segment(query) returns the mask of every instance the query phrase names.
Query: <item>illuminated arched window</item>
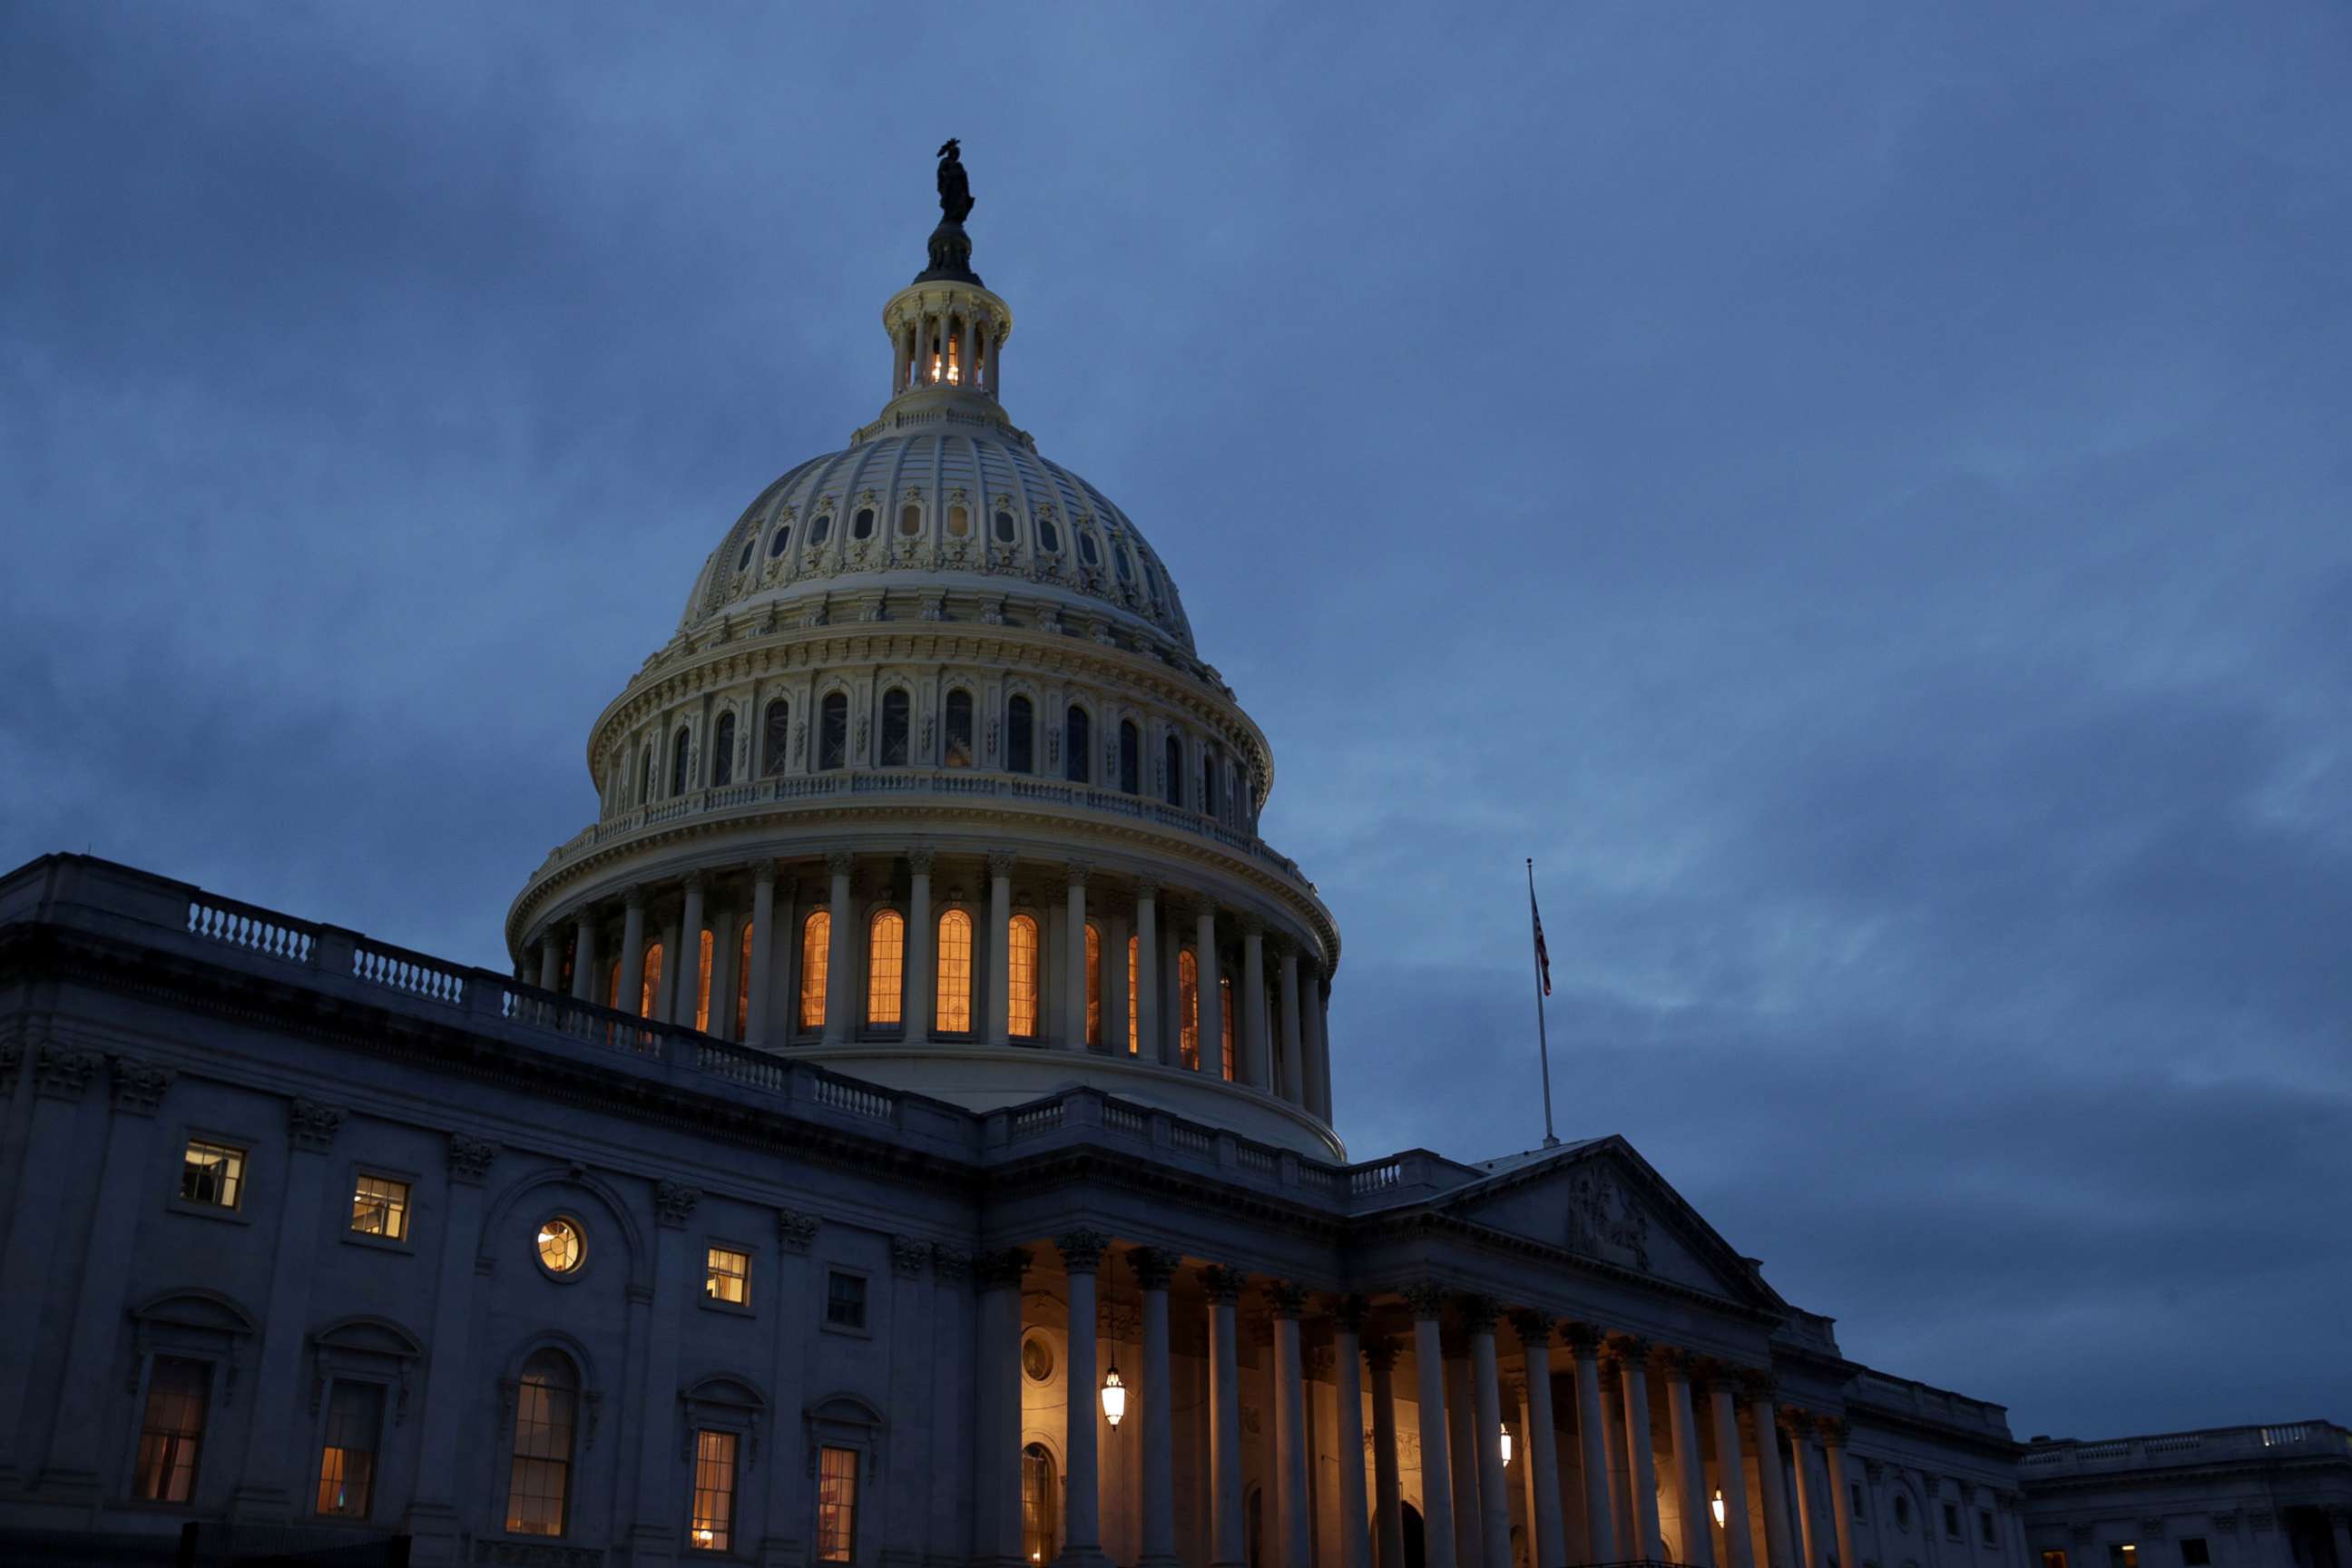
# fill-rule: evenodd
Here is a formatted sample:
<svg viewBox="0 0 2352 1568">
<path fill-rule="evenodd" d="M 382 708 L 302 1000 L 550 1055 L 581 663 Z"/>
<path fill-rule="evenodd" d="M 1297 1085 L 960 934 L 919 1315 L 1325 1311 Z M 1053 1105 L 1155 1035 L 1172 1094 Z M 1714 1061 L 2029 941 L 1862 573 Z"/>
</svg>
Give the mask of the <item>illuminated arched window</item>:
<svg viewBox="0 0 2352 1568">
<path fill-rule="evenodd" d="M 1181 740 L 1171 733 L 1166 738 L 1164 745 L 1164 780 L 1165 798 L 1171 806 L 1181 808 L 1184 803 L 1184 769 Z"/>
<path fill-rule="evenodd" d="M 1058 1500 L 1053 1459 L 1043 1445 L 1030 1444 L 1023 1450 L 1022 1471 L 1023 1547 L 1026 1561 L 1033 1565 L 1051 1564 L 1058 1555 L 1057 1508 Z"/>
<path fill-rule="evenodd" d="M 1017 1037 L 1034 1037 L 1037 1032 L 1037 1008 L 1039 990 L 1039 938 L 1037 921 L 1026 913 L 1011 916 L 1006 934 L 1010 984 L 1008 997 L 1008 1035 Z"/>
<path fill-rule="evenodd" d="M 1018 773 L 1034 772 L 1034 708 L 1026 696 L 1014 696 L 1008 704 L 1006 729 L 1006 768 Z"/>
<path fill-rule="evenodd" d="M 565 1533 L 576 1418 L 578 1376 L 571 1362 L 558 1352 L 542 1349 L 526 1360 L 514 1390 L 514 1426 L 506 1529 L 509 1534 L 560 1536 Z"/>
<path fill-rule="evenodd" d="M 1091 1047 L 1102 1046 L 1101 936 L 1098 927 L 1092 921 L 1085 925 L 1084 941 L 1086 965 L 1086 1044 Z"/>
<path fill-rule="evenodd" d="M 1133 721 L 1122 721 L 1118 731 L 1118 786 L 1122 792 L 1132 795 L 1140 793 L 1139 765 L 1140 749 L 1139 732 Z"/>
<path fill-rule="evenodd" d="M 690 732 L 684 727 L 677 731 L 674 739 L 671 773 L 670 793 L 672 796 L 682 795 L 688 788 L 690 782 L 688 773 L 690 748 Z"/>
<path fill-rule="evenodd" d="M 720 715 L 716 725 L 711 763 L 711 784 L 716 788 L 732 784 L 737 729 L 736 715 L 730 711 Z"/>
<path fill-rule="evenodd" d="M 866 1011 L 866 1023 L 875 1026 L 888 1026 L 901 1024 L 905 923 L 898 912 L 887 910 L 877 912 L 870 922 Z"/>
<path fill-rule="evenodd" d="M 1072 703 L 1066 712 L 1065 778 L 1069 782 L 1087 783 L 1091 781 L 1091 742 L 1090 717 L 1086 709 Z"/>
<path fill-rule="evenodd" d="M 828 910 L 817 910 L 806 917 L 803 926 L 800 1005 L 800 1026 L 803 1030 L 820 1029 L 824 1023 L 830 956 L 831 918 Z"/>
<path fill-rule="evenodd" d="M 943 764 L 951 768 L 966 768 L 973 765 L 973 709 L 971 693 L 960 689 L 948 692 L 945 703 Z"/>
<path fill-rule="evenodd" d="M 752 922 L 745 921 L 740 933 L 738 961 L 736 965 L 734 1026 L 732 1037 L 740 1042 L 748 1033 L 748 1003 L 752 983 L 751 963 L 753 931 Z"/>
<path fill-rule="evenodd" d="M 1235 1079 L 1235 1058 L 1234 986 L 1230 976 L 1221 975 L 1219 981 L 1220 1030 L 1222 1040 L 1223 1076 L 1228 1082 Z"/>
<path fill-rule="evenodd" d="M 940 1033 L 970 1033 L 971 1026 L 972 921 L 965 910 L 950 909 L 940 915 L 938 924 L 938 961 L 934 1026 Z"/>
<path fill-rule="evenodd" d="M 1188 949 L 1181 952 L 1179 958 L 1179 1030 L 1180 1059 L 1185 1068 L 1197 1070 L 1200 1064 L 1198 968 L 1194 952 Z"/>
<path fill-rule="evenodd" d="M 895 688 L 883 694 L 879 763 L 883 766 L 905 766 L 908 763 L 910 745 L 910 704 L 908 693 L 903 689 Z"/>
<path fill-rule="evenodd" d="M 821 714 L 818 766 L 819 770 L 836 770 L 846 766 L 847 717 L 847 700 L 845 694 L 835 692 L 825 697 L 821 705 Z"/>
<path fill-rule="evenodd" d="M 1130 934 L 1127 945 L 1128 1050 L 1131 1056 L 1139 1053 L 1139 937 Z"/>
<path fill-rule="evenodd" d="M 664 945 L 657 942 L 649 945 L 645 952 L 639 1012 L 640 1017 L 651 1017 L 660 991 L 665 956 Z"/>
<path fill-rule="evenodd" d="M 790 733 L 790 706 L 788 700 L 778 699 L 768 703 L 763 726 L 761 771 L 763 775 L 774 775 L 783 772 L 787 762 Z"/>
</svg>

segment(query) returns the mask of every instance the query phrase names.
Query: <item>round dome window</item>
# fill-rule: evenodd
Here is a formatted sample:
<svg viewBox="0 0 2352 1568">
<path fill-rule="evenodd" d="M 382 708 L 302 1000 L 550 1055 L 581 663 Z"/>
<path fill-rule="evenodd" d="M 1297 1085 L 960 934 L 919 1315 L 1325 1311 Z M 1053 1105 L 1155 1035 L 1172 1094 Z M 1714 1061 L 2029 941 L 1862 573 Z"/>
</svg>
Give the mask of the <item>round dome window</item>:
<svg viewBox="0 0 2352 1568">
<path fill-rule="evenodd" d="M 535 1243 L 538 1259 L 549 1273 L 561 1277 L 576 1274 L 585 1262 L 584 1237 L 579 1224 L 569 1216 L 554 1215 L 542 1222 L 536 1235 Z"/>
<path fill-rule="evenodd" d="M 1022 1363 L 1024 1373 L 1030 1381 L 1040 1384 L 1048 1383 L 1053 1376 L 1055 1361 L 1051 1344 L 1041 1335 L 1034 1332 L 1024 1339 L 1022 1348 Z"/>
</svg>

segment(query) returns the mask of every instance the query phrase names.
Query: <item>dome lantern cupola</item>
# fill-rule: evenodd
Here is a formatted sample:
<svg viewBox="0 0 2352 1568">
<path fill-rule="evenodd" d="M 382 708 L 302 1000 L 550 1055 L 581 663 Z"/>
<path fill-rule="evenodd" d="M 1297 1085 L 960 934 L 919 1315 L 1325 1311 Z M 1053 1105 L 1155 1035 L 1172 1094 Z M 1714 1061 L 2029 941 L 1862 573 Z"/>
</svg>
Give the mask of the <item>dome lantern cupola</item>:
<svg viewBox="0 0 2352 1568">
<path fill-rule="evenodd" d="M 913 395 L 925 406 L 950 403 L 1000 404 L 1000 353 L 1013 324 L 1009 307 L 970 268 L 971 242 L 961 222 L 974 205 L 955 138 L 940 147 L 938 184 L 943 217 L 929 239 L 929 267 L 886 304 L 883 320 L 893 343 L 891 402 Z"/>
</svg>

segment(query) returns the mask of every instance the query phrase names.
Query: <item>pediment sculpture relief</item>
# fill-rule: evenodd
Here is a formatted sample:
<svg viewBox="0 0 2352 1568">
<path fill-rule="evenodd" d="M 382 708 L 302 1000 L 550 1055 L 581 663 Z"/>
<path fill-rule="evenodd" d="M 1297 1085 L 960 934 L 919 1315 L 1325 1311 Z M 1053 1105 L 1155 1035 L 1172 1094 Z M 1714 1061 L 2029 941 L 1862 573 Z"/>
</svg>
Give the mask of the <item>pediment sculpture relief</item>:
<svg viewBox="0 0 2352 1568">
<path fill-rule="evenodd" d="M 1571 1188 L 1567 1240 L 1573 1250 L 1647 1272 L 1651 1268 L 1648 1251 L 1649 1222 L 1612 1174 L 1587 1173 L 1577 1175 Z"/>
</svg>

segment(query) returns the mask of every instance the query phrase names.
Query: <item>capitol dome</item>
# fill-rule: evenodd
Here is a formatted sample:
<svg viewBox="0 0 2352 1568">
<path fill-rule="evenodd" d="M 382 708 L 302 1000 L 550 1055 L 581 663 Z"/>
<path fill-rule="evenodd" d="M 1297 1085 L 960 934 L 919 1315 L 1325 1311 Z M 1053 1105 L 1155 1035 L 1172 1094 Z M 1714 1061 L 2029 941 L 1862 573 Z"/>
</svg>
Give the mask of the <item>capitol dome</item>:
<svg viewBox="0 0 2352 1568">
<path fill-rule="evenodd" d="M 598 819 L 550 854 L 513 902 L 507 930 L 520 975 L 627 1016 L 754 1045 L 844 1074 L 981 1110 L 1010 1110 L 1081 1082 L 1165 1109 L 1206 1137 L 1224 1129 L 1323 1158 L 1335 1155 L 1325 1007 L 1339 936 L 1311 882 L 1256 832 L 1274 776 L 1271 747 L 1213 667 L 1200 659 L 1174 580 L 1123 510 L 1077 475 L 1041 456 L 1000 402 L 1011 309 L 970 269 L 970 242 L 952 216 L 931 235 L 929 267 L 883 307 L 891 363 L 885 405 L 843 449 L 792 467 L 738 517 L 696 574 L 677 627 L 591 726 L 586 759 L 602 803 Z"/>
</svg>

